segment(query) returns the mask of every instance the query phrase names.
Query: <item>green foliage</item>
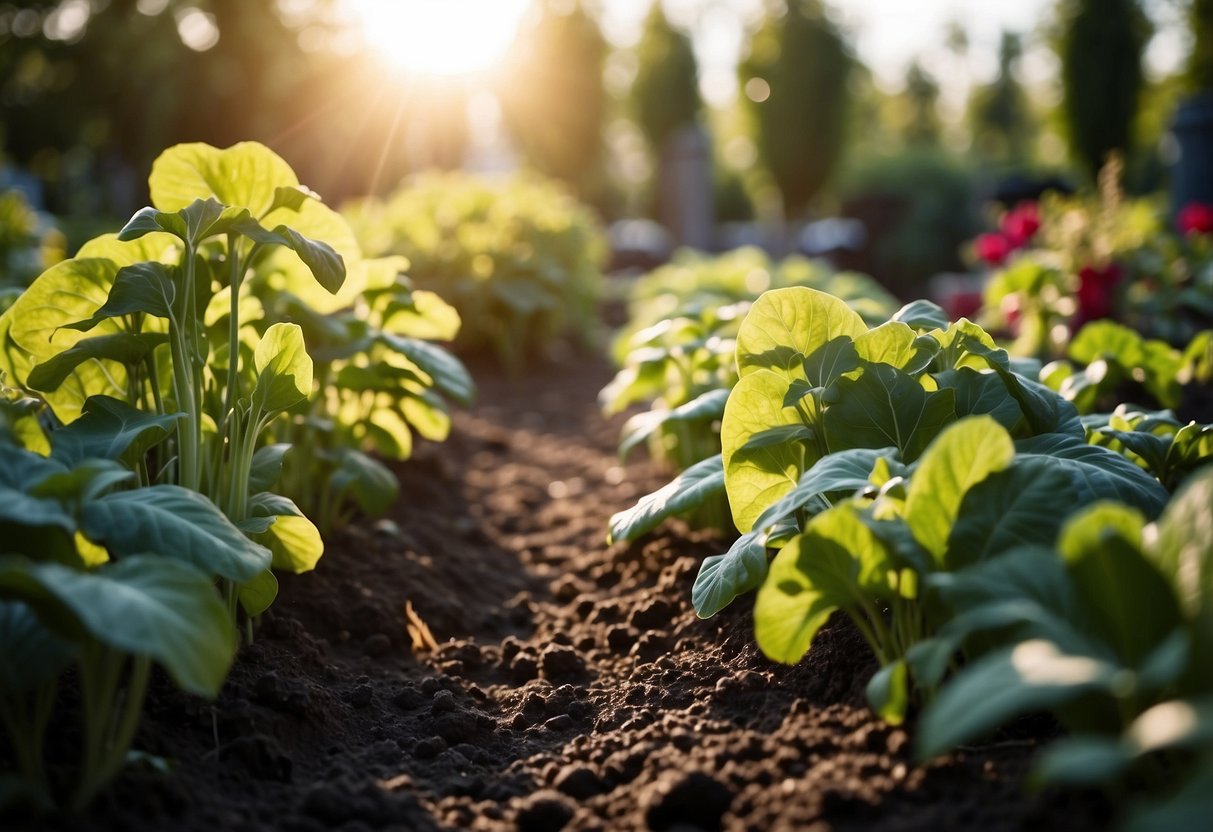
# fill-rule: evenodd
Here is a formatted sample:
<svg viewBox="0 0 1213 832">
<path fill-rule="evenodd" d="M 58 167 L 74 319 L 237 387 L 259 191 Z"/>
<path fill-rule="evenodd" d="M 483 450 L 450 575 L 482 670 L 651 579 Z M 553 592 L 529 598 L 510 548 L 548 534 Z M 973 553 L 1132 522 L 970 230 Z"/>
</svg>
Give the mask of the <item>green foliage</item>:
<svg viewBox="0 0 1213 832">
<path fill-rule="evenodd" d="M 507 129 L 529 164 L 543 174 L 564 180 L 585 199 L 596 192 L 603 151 L 602 134 L 606 104 L 602 70 L 608 46 L 582 1 L 544 0 L 530 26 L 519 31 L 499 93 Z"/>
<path fill-rule="evenodd" d="M 1213 89 L 1213 0 L 1190 0 L 1189 9 L 1190 28 L 1194 38 L 1186 70 L 1186 79 L 1191 92 L 1207 92 Z"/>
<path fill-rule="evenodd" d="M 19 291 L 42 270 L 62 257 L 64 241 L 61 233 L 48 225 L 31 206 L 20 190 L 0 191 L 0 313 L 15 298 Z"/>
<path fill-rule="evenodd" d="M 844 40 L 818 0 L 787 0 L 780 12 L 768 17 L 750 39 L 748 53 L 740 67 L 740 83 L 747 96 L 745 102 L 753 119 L 760 156 L 782 194 L 786 217 L 802 217 L 813 198 L 828 181 L 843 153 L 849 97 L 848 82 L 853 59 Z"/>
<path fill-rule="evenodd" d="M 657 0 L 651 7 L 637 51 L 639 64 L 632 91 L 637 123 L 654 152 L 660 153 L 670 135 L 682 127 L 695 122 L 702 104 L 698 84 L 697 64 L 689 37 L 671 26 L 662 9 L 661 2 Z"/>
<path fill-rule="evenodd" d="M 313 569 L 324 548 L 318 528 L 292 499 L 272 491 L 282 476 L 289 445 L 276 439 L 299 436 L 302 453 L 285 479 L 318 504 L 327 523 L 348 517 L 347 497 L 369 512 L 386 510 L 397 483 L 365 450 L 389 448 L 395 458 L 407 457 L 413 430 L 429 439 L 443 439 L 450 424 L 443 395 L 466 403 L 472 383 L 459 361 L 425 339 L 452 339 L 460 326 L 457 313 L 433 295 L 412 291 L 396 260 L 364 261 L 348 225 L 299 183 L 288 165 L 262 145 L 246 143 L 222 150 L 201 143 L 170 148 L 155 163 L 149 183 L 154 205 L 137 212 L 120 233 L 90 240 L 75 257 L 46 270 L 0 318 L 0 374 L 41 396 L 47 407 L 6 387 L 0 399 L 0 659 L 0 722 L 12 746 L 26 795 L 43 810 L 63 799 L 43 770 L 42 745 L 62 672 L 74 665 L 82 703 L 84 749 L 69 807 L 79 812 L 121 768 L 136 729 L 152 660 L 188 692 L 216 696 L 233 656 L 240 607 L 251 639 L 253 619 L 271 605 L 278 587 L 272 569 Z"/>
<path fill-rule="evenodd" d="M 1066 120 L 1072 153 L 1094 178 L 1111 152 L 1127 153 L 1133 145 L 1133 125 L 1143 81 L 1142 55 L 1150 35 L 1150 24 L 1137 0 L 1068 0 L 1063 12 L 1064 31 L 1059 48 L 1064 89 L 1063 110 Z"/>
<path fill-rule="evenodd" d="M 525 177 L 503 186 L 495 186 L 465 174 L 429 175 L 406 185 L 386 201 L 368 200 L 346 211 L 368 256 L 401 255 L 408 259 L 410 276 L 418 289 L 435 293 L 454 307 L 464 324 L 457 345 L 466 350 L 491 349 L 508 369 L 519 370 L 527 360 L 552 348 L 558 339 L 569 338 L 586 345 L 594 342 L 604 245 L 598 225 L 589 212 L 553 182 Z"/>
<path fill-rule="evenodd" d="M 868 277 L 852 273 L 835 273 L 826 266 L 793 256 L 775 264 L 759 249 L 742 248 L 714 258 L 686 250 L 677 254 L 673 262 L 638 280 L 631 288 L 630 322 L 616 338 L 614 353 L 622 368 L 598 397 L 605 413 L 612 414 L 640 402 L 650 402 L 649 409 L 633 415 L 624 426 L 620 452 L 625 457 L 634 447 L 647 442 L 651 455 L 682 471 L 721 451 L 719 428 L 727 395 L 737 381 L 736 346 L 739 326 L 754 299 L 770 286 L 810 286 L 831 292 L 870 320 L 884 320 L 895 308 L 894 298 Z M 646 500 L 634 510 L 618 513 L 612 520 L 612 538 L 631 539 L 653 528 L 662 519 L 682 512 L 685 501 Z M 692 524 L 732 530 L 726 508 L 713 502 L 697 502 L 697 509 L 689 518 Z"/>
<path fill-rule="evenodd" d="M 1022 55 L 1022 44 L 1019 35 L 1004 31 L 1000 40 L 998 74 L 990 84 L 974 89 L 971 95 L 968 117 L 976 151 L 981 158 L 1005 165 L 1024 165 L 1032 160 L 1032 131 L 1033 125 L 1026 94 L 1017 76 L 1019 62 Z"/>
</svg>

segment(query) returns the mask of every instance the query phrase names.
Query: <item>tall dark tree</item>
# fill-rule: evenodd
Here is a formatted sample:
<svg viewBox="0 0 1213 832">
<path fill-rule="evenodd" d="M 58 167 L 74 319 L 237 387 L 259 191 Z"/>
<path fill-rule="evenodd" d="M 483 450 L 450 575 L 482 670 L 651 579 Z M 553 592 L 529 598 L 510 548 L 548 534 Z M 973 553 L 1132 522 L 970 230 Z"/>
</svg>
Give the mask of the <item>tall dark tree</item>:
<svg viewBox="0 0 1213 832">
<path fill-rule="evenodd" d="M 848 84 L 854 60 L 845 41 L 819 0 L 785 0 L 773 15 L 769 15 L 750 40 L 749 51 L 739 70 L 741 85 L 755 124 L 760 155 L 783 196 L 785 214 L 790 217 L 802 216 L 836 168 L 843 151 L 850 96 Z"/>
<path fill-rule="evenodd" d="M 638 48 L 638 70 L 632 89 L 632 96 L 637 122 L 654 152 L 660 152 L 669 136 L 680 128 L 695 121 L 702 106 L 698 85 L 698 69 L 690 38 L 684 33 L 672 27 L 662 9 L 660 0 L 653 1 Z"/>
<path fill-rule="evenodd" d="M 1065 0 L 1060 48 L 1064 89 L 1063 107 L 1072 155 L 1094 176 L 1112 152 L 1128 153 L 1133 147 L 1133 126 L 1144 81 L 1142 57 L 1151 33 L 1150 24 L 1138 0 Z"/>
<path fill-rule="evenodd" d="M 992 82 L 973 91 L 969 106 L 969 120 L 975 149 L 978 156 L 985 160 L 1002 164 L 1021 165 L 1031 161 L 1033 126 L 1026 95 L 1017 76 L 1018 66 L 1022 53 L 1022 44 L 1019 35 L 1004 31 L 1000 40 L 998 73 Z"/>
<path fill-rule="evenodd" d="M 915 145 L 933 145 L 939 143 L 941 127 L 938 111 L 938 104 L 940 89 L 938 82 L 915 60 L 907 71 L 905 86 L 902 96 L 905 103 L 906 120 L 902 129 L 902 133 L 907 143 Z"/>
<path fill-rule="evenodd" d="M 508 130 L 527 161 L 541 172 L 566 180 L 585 195 L 593 190 L 600 172 L 603 152 L 603 129 L 606 95 L 602 75 L 607 46 L 597 24 L 579 0 L 544 0 L 529 25 L 520 30 L 498 93 Z"/>
</svg>

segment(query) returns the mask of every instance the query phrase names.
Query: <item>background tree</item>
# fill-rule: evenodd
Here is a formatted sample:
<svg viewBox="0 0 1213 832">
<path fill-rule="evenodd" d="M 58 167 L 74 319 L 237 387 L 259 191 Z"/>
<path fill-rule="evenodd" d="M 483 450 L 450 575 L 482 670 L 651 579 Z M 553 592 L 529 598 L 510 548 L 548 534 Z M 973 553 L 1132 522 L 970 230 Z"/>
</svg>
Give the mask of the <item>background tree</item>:
<svg viewBox="0 0 1213 832">
<path fill-rule="evenodd" d="M 590 196 L 598 185 L 603 153 L 603 126 L 606 98 L 602 75 L 607 46 L 595 20 L 589 15 L 581 1 L 543 0 L 536 15 L 519 31 L 499 93 L 506 125 L 517 147 L 529 164 L 546 174 L 566 180 L 584 196 Z"/>
<path fill-rule="evenodd" d="M 1064 88 L 1063 109 L 1072 155 L 1094 178 L 1110 152 L 1117 151 L 1127 155 L 1132 148 L 1133 127 L 1143 83 L 1142 55 L 1151 33 L 1150 23 L 1137 0 L 1065 0 L 1062 7 L 1062 34 L 1059 48 Z"/>
<path fill-rule="evenodd" d="M 940 89 L 938 82 L 915 59 L 908 68 L 903 92 L 900 97 L 903 104 L 903 123 L 900 131 L 906 143 L 912 145 L 938 145 L 941 133 L 941 124 L 938 111 L 938 104 Z"/>
<path fill-rule="evenodd" d="M 637 49 L 638 69 L 632 88 L 632 97 L 637 123 L 654 153 L 660 153 L 668 137 L 680 128 L 695 121 L 702 106 L 698 83 L 698 69 L 690 38 L 684 33 L 672 27 L 663 11 L 660 0 L 654 0 L 646 20 L 642 36 Z"/>
<path fill-rule="evenodd" d="M 1021 167 L 1031 161 L 1033 153 L 1032 143 L 1034 127 L 1025 92 L 1018 78 L 1018 67 L 1022 52 L 1022 43 L 1019 34 L 1003 31 L 1000 42 L 998 72 L 992 83 L 972 90 L 969 106 L 969 118 L 975 154 L 984 161 Z"/>
<path fill-rule="evenodd" d="M 828 181 L 842 155 L 850 94 L 848 85 L 853 59 L 845 42 L 818 0 L 786 0 L 774 15 L 769 15 L 751 39 L 748 54 L 739 68 L 741 86 L 756 129 L 756 141 L 761 157 L 783 197 L 785 216 L 804 216 L 811 201 Z"/>
</svg>

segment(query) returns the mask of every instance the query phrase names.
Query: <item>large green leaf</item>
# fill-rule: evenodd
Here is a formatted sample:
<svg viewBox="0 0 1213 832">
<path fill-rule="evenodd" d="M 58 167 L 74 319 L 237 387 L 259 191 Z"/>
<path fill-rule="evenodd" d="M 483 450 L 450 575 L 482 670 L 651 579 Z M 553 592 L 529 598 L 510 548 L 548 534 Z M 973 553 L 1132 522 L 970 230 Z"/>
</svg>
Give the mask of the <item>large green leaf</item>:
<svg viewBox="0 0 1213 832">
<path fill-rule="evenodd" d="M 1094 634 L 1103 639 L 1129 668 L 1139 668 L 1152 651 L 1181 625 L 1182 618 L 1178 602 L 1170 583 L 1141 550 L 1142 518 L 1129 515 L 1121 508 L 1097 505 L 1069 520 L 1061 536 L 1061 549 L 1074 582 L 1087 603 Z M 1120 514 L 1119 519 L 1109 520 L 1109 511 Z"/>
<path fill-rule="evenodd" d="M 372 457 L 355 450 L 344 449 L 340 452 L 340 464 L 330 477 L 330 485 L 336 492 L 350 495 L 364 514 L 372 517 L 382 515 L 389 509 L 399 493 L 399 483 L 392 471 Z"/>
<path fill-rule="evenodd" d="M 994 472 L 968 490 L 962 499 L 956 520 L 948 537 L 945 564 L 948 569 L 959 569 L 974 563 L 986 560 L 1015 546 L 1034 544 L 1047 545 L 1053 542 L 1065 518 L 1065 510 L 1058 511 L 1059 506 L 1072 507 L 1075 503 L 1075 494 L 1068 475 L 1046 460 L 1017 460 L 1010 468 Z"/>
<path fill-rule="evenodd" d="M 609 542 L 634 540 L 655 528 L 666 519 L 692 510 L 723 493 L 725 476 L 721 456 L 715 455 L 690 466 L 669 483 L 656 491 L 647 495 L 631 508 L 613 515 L 610 520 L 608 538 Z"/>
<path fill-rule="evenodd" d="M 1015 448 L 1007 431 L 988 415 L 962 419 L 945 429 L 923 456 L 908 489 L 905 510 L 906 521 L 915 537 L 933 556 L 941 566 L 948 548 L 948 539 L 956 522 L 964 496 L 971 488 L 991 474 L 1009 466 L 1015 455 Z"/>
<path fill-rule="evenodd" d="M 287 409 L 304 400 L 311 394 L 313 382 L 313 362 L 306 350 L 301 327 L 292 323 L 276 323 L 269 327 L 258 343 L 254 352 L 254 364 L 257 375 L 252 399 L 253 405 L 265 414 Z"/>
<path fill-rule="evenodd" d="M 854 506 L 843 504 L 814 517 L 804 532 L 786 545 L 773 560 L 766 580 L 758 593 L 754 611 L 756 640 L 764 654 L 776 661 L 795 664 L 807 652 L 816 633 L 835 609 L 854 608 L 857 599 L 882 589 L 890 563 L 886 545 L 861 518 Z"/>
<path fill-rule="evenodd" d="M 817 460 L 817 453 L 798 443 L 784 442 L 749 448 L 745 447 L 754 436 L 783 425 L 800 426 L 804 424 L 800 409 L 783 405 L 789 382 L 788 378 L 771 371 L 759 369 L 741 378 L 728 397 L 722 422 L 721 438 L 726 488 L 734 522 L 740 532 L 749 531 L 762 512 L 794 488 L 803 469 Z M 814 408 L 812 397 L 801 401 L 801 408 Z"/>
<path fill-rule="evenodd" d="M 1123 456 L 1106 448 L 1090 445 L 1078 437 L 1053 433 L 1020 440 L 1015 443 L 1021 457 L 1039 456 L 1051 459 L 1070 476 L 1080 503 L 1084 504 L 1103 499 L 1114 500 L 1136 507 L 1150 517 L 1157 516 L 1167 501 L 1167 492 L 1153 477 Z"/>
<path fill-rule="evenodd" d="M 619 452 L 620 458 L 626 458 L 627 454 L 638 445 L 646 441 L 665 424 L 675 422 L 708 422 L 722 418 L 730 391 L 726 389 L 715 389 L 707 392 L 683 404 L 669 410 L 659 409 L 643 411 L 629 418 L 623 428 Z"/>
<path fill-rule="evenodd" d="M 1093 691 L 1112 692 L 1123 680 L 1122 669 L 1117 665 L 1085 655 L 1066 654 L 1049 641 L 1034 639 L 989 654 L 973 663 L 943 687 L 937 698 L 922 714 L 918 724 L 917 750 L 920 759 L 929 759 L 960 744 L 980 738 L 1014 716 L 1064 706 Z"/>
<path fill-rule="evenodd" d="M 1023 413 L 1016 399 L 1009 394 L 1002 378 L 996 372 L 980 372 L 968 367 L 940 372 L 933 376 L 939 385 L 953 390 L 955 398 L 955 410 L 958 418 L 975 415 L 990 415 L 1008 431 L 1012 431 L 1023 418 Z"/>
<path fill-rule="evenodd" d="M 89 539 L 104 545 L 119 558 L 149 552 L 184 561 L 211 575 L 218 575 L 237 582 L 247 581 L 271 565 L 271 552 L 245 537 L 204 495 L 175 485 L 158 485 L 108 495 L 85 505 L 81 513 L 81 529 Z"/>
<path fill-rule="evenodd" d="M 755 523 L 755 529 L 766 529 L 778 522 L 793 515 L 820 496 L 839 493 L 853 492 L 868 487 L 871 473 L 878 459 L 895 456 L 895 450 L 890 448 L 880 449 L 852 448 L 827 455 L 819 460 L 801 476 L 795 487 L 778 501 L 767 508 Z"/>
<path fill-rule="evenodd" d="M 826 293 L 803 287 L 790 287 L 766 292 L 756 300 L 739 328 L 737 339 L 737 365 L 740 376 L 744 377 L 760 369 L 772 370 L 788 379 L 804 378 L 803 361 L 825 343 L 840 336 L 855 338 L 867 332 L 867 327 L 860 316 L 842 301 Z"/>
<path fill-rule="evenodd" d="M 67 328 L 85 332 L 90 331 L 103 321 L 135 313 L 142 313 L 165 319 L 172 317 L 177 289 L 173 273 L 168 266 L 155 262 L 147 262 L 124 267 L 117 272 L 106 300 L 89 318 L 68 324 Z"/>
<path fill-rule="evenodd" d="M 1213 509 L 1213 467 L 1206 467 L 1194 476 L 1177 492 L 1156 525 L 1156 540 L 1150 551 L 1152 558 L 1173 586 L 1189 618 L 1204 617 L 1205 626 L 1213 625 Z"/>
<path fill-rule="evenodd" d="M 272 568 L 298 574 L 314 569 L 324 551 L 324 543 L 316 526 L 306 517 L 293 514 L 279 514 L 268 530 L 255 538 L 272 552 Z"/>
<path fill-rule="evenodd" d="M 945 330 L 949 327 L 950 321 L 945 311 L 939 306 L 931 301 L 920 299 L 907 304 L 894 314 L 891 320 L 903 323 L 917 330 L 928 331 L 935 329 Z"/>
<path fill-rule="evenodd" d="M 0 561 L 0 594 L 28 602 L 47 626 L 75 642 L 87 637 L 129 654 L 150 657 L 162 664 L 180 687 L 189 692 L 212 697 L 218 694 L 234 655 L 236 643 L 229 616 L 207 576 L 186 565 L 167 558 L 141 554 L 93 572 L 80 571 L 52 563 L 36 563 L 7 558 Z"/>
<path fill-rule="evenodd" d="M 112 260 L 98 258 L 75 258 L 58 264 L 44 272 L 0 317 L 0 337 L 4 351 L 0 355 L 0 369 L 19 383 L 25 383 L 34 367 L 71 348 L 85 336 L 81 332 L 66 328 L 68 324 L 88 318 L 105 303 L 118 268 Z M 104 365 L 97 361 L 88 361 L 76 367 L 69 377 L 43 396 L 62 422 L 70 422 L 79 416 L 81 407 L 88 396 L 102 393 L 119 396 L 126 395 L 126 371 L 121 365 Z M 105 322 L 98 334 L 110 334 L 119 331 L 117 322 Z"/>
<path fill-rule="evenodd" d="M 836 452 L 850 448 L 873 448 L 896 447 L 906 462 L 915 460 L 944 427 L 955 420 L 954 396 L 950 389 L 927 393 L 914 377 L 885 364 L 864 364 L 860 377 L 840 379 L 826 399 L 831 402 L 824 415 L 825 436 L 830 452 Z"/>
<path fill-rule="evenodd" d="M 702 563 L 692 590 L 692 602 L 699 618 L 710 618 L 729 605 L 738 596 L 761 586 L 768 573 L 768 559 L 766 551 L 767 531 L 756 529 L 740 536 L 725 554 L 707 557 Z"/>
<path fill-rule="evenodd" d="M 167 438 L 173 431 L 182 414 L 157 414 L 136 409 L 117 399 L 100 395 L 91 397 L 86 401 L 80 418 L 51 434 L 52 457 L 71 467 L 88 458 L 119 460 L 133 466 L 147 450 Z"/>
<path fill-rule="evenodd" d="M 462 404 L 470 405 L 474 395 L 474 383 L 463 364 L 443 347 L 413 338 L 408 338 L 383 332 L 379 339 L 388 347 L 403 355 L 419 367 L 432 378 L 435 388 Z"/>
<path fill-rule="evenodd" d="M 260 447 L 254 454 L 249 475 L 248 488 L 254 493 L 271 489 L 279 480 L 283 466 L 283 458 L 291 446 L 287 443 L 277 443 Z"/>
<path fill-rule="evenodd" d="M 262 217 L 278 203 L 278 188 L 299 186 L 298 180 L 288 164 L 265 146 L 255 142 L 241 142 L 223 150 L 203 143 L 178 144 L 164 151 L 154 162 L 148 184 L 153 204 L 162 211 L 174 212 L 185 208 L 199 198 L 213 197 L 224 205 L 248 208 L 255 217 Z"/>
<path fill-rule="evenodd" d="M 89 361 L 103 359 L 113 361 L 128 367 L 142 361 L 158 346 L 168 341 L 167 333 L 153 332 L 130 333 L 120 332 L 82 339 L 70 348 L 40 363 L 31 370 L 26 381 L 27 386 L 35 390 L 54 391 L 82 364 Z"/>
<path fill-rule="evenodd" d="M 920 352 L 914 330 L 904 323 L 896 321 L 889 321 L 855 338 L 854 345 L 858 357 L 868 362 L 887 364 L 902 370 L 914 365 L 919 358 Z"/>
</svg>

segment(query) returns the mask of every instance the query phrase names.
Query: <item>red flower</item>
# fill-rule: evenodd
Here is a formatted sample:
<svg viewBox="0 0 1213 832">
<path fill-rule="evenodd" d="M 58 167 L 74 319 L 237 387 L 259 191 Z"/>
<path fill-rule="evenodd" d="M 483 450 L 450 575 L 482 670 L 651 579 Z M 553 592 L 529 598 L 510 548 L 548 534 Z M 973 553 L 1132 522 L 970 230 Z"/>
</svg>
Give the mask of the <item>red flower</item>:
<svg viewBox="0 0 1213 832">
<path fill-rule="evenodd" d="M 1029 242 L 1039 229 L 1041 224 L 1038 206 L 1033 202 L 1023 202 L 1003 216 L 1001 227 L 1002 234 L 1006 237 L 1012 248 L 1017 249 Z"/>
<path fill-rule="evenodd" d="M 1110 316 L 1112 312 L 1112 302 L 1115 288 L 1122 278 L 1121 268 L 1115 263 L 1111 262 L 1101 267 L 1089 265 L 1082 267 L 1079 272 L 1079 286 L 1077 294 L 1078 308 L 1073 327 L 1075 331 L 1085 323 Z"/>
<path fill-rule="evenodd" d="M 1003 264 L 1013 248 L 1007 237 L 999 233 L 985 233 L 978 236 L 975 241 L 975 249 L 978 257 L 990 265 L 999 266 Z"/>
<path fill-rule="evenodd" d="M 1197 202 L 1189 202 L 1181 208 L 1177 216 L 1176 223 L 1179 231 L 1186 236 L 1194 234 L 1207 234 L 1213 231 L 1213 205 Z"/>
</svg>

